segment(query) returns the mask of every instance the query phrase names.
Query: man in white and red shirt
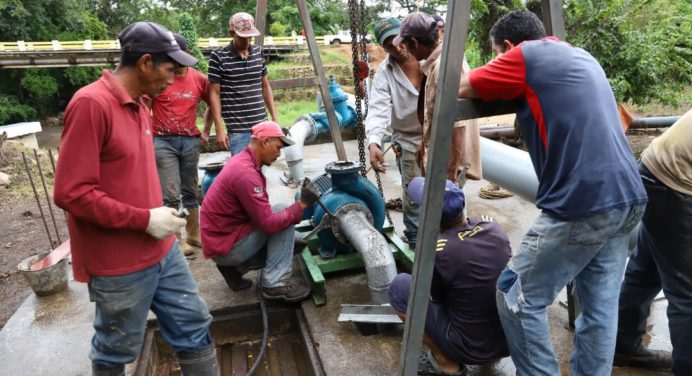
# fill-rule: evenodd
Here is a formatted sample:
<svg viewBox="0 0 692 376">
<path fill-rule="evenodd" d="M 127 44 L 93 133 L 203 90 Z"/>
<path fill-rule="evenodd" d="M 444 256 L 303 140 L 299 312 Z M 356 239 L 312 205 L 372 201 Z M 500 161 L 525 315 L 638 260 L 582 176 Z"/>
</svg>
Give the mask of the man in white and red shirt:
<svg viewBox="0 0 692 376">
<path fill-rule="evenodd" d="M 290 138 L 286 137 L 278 124 L 270 121 L 264 121 L 252 127 L 251 140 L 247 148 L 232 157 L 219 174 L 207 192 L 201 208 L 201 228 L 204 256 L 213 260 L 231 288 L 235 290 L 250 286 L 235 286 L 230 281 L 231 273 L 237 273 L 235 267 L 245 263 L 266 247 L 266 263 L 263 270 L 262 281 L 263 296 L 267 299 L 293 302 L 301 300 L 309 295 L 311 289 L 303 282 L 290 279 L 295 234 L 294 225 L 301 221 L 303 209 L 317 202 L 317 195 L 310 185 L 304 186 L 301 191 L 301 199 L 286 207 L 271 207 L 266 187 L 266 179 L 262 172 L 262 166 L 269 166 L 279 157 L 281 148 L 294 143 Z"/>
<path fill-rule="evenodd" d="M 209 83 L 205 75 L 190 67 L 180 66 L 175 69 L 174 82 L 153 100 L 152 105 L 154 132 L 154 143 L 158 173 L 163 193 L 163 204 L 168 207 L 178 209 L 181 205 L 191 213 L 186 219 L 186 240 L 182 239 L 180 231 L 176 234 L 182 251 L 186 255 L 193 254 L 193 246 L 202 247 L 199 232 L 199 215 L 197 194 L 199 150 L 200 143 L 207 140 L 200 138 L 201 134 L 196 125 L 197 113 L 197 105 L 200 100 L 209 103 Z M 188 51 L 186 40 L 182 35 L 175 33 L 174 38 L 183 51 Z"/>
</svg>

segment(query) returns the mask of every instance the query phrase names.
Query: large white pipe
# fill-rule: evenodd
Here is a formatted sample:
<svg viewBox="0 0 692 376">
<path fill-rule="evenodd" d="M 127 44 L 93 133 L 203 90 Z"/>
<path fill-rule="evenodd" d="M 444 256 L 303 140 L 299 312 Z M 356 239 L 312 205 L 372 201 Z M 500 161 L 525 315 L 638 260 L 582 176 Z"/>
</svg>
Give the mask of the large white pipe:
<svg viewBox="0 0 692 376">
<path fill-rule="evenodd" d="M 369 289 L 374 304 L 382 304 L 389 303 L 388 290 L 390 284 L 397 274 L 396 264 L 392 253 L 388 243 L 384 236 L 373 227 L 363 212 L 355 210 L 352 210 L 338 216 L 339 220 L 339 230 L 349 241 L 361 255 L 365 266 Z"/>
<path fill-rule="evenodd" d="M 483 137 L 481 137 L 480 147 L 481 149 L 481 163 L 483 167 L 483 177 L 487 180 L 492 182 L 534 203 L 538 187 L 538 180 L 532 163 L 529 154 L 526 152 Z M 629 249 L 636 247 L 639 226 L 636 226 L 630 234 L 629 243 Z"/>
<path fill-rule="evenodd" d="M 314 120 L 308 116 L 301 116 L 290 128 L 290 138 L 295 141 L 294 145 L 284 148 L 284 153 L 287 164 L 289 168 L 289 182 L 299 182 L 305 177 L 303 163 L 303 153 L 304 143 L 315 138 L 316 134 L 316 128 Z"/>
</svg>

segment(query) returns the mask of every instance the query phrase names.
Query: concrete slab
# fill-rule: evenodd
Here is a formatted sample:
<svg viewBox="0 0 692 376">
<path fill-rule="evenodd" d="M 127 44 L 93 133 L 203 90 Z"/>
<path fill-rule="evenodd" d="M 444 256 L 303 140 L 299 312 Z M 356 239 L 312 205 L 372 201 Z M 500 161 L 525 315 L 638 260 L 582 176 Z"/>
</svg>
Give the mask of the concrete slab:
<svg viewBox="0 0 692 376">
<path fill-rule="evenodd" d="M 89 301 L 86 285 L 71 281 L 68 290 L 53 296 L 41 298 L 31 295 L 0 332 L 0 375 L 90 375 L 89 349 L 92 334 L 93 306 Z M 370 301 L 364 273 L 342 273 L 327 276 L 328 305 L 316 308 L 310 300 L 301 304 L 325 371 L 327 375 L 395 375 L 398 371 L 402 332 L 395 330 L 381 334 L 364 337 L 352 324 L 336 322 L 341 303 L 364 304 Z M 532 204 L 515 197 L 498 200 L 481 200 L 477 193 L 487 182 L 469 181 L 466 188 L 470 216 L 484 214 L 492 216 L 508 230 L 513 249 L 517 248 L 522 236 L 539 211 Z M 195 256 L 189 259 L 191 270 L 211 311 L 222 311 L 257 304 L 254 288 L 236 293 L 229 290 L 212 262 L 204 259 L 198 250 Z M 567 311 L 557 302 L 548 311 L 554 348 L 561 364 L 563 375 L 567 373 L 569 356 L 571 351 L 572 333 L 567 330 Z M 667 305 L 665 300 L 657 300 L 653 305 L 646 340 L 651 348 L 671 350 L 665 310 Z M 265 171 L 272 204 L 291 201 L 298 190 L 283 186 L 279 177 L 289 169 L 281 159 Z M 307 176 L 316 176 L 323 173 L 323 166 L 337 158 L 332 144 L 307 146 L 305 168 Z M 381 176 L 386 199 L 401 196 L 400 176 L 396 170 L 393 153 L 386 156 L 391 169 Z M 472 367 L 470 375 L 510 375 L 516 372 L 509 357 L 496 363 L 482 367 Z M 613 370 L 613 375 L 654 375 L 645 371 L 626 368 Z M 357 159 L 357 142 L 345 142 L 345 148 L 350 158 Z M 398 234 L 403 232 L 401 213 L 392 211 L 391 214 Z M 248 275 L 255 279 L 257 273 Z"/>
</svg>

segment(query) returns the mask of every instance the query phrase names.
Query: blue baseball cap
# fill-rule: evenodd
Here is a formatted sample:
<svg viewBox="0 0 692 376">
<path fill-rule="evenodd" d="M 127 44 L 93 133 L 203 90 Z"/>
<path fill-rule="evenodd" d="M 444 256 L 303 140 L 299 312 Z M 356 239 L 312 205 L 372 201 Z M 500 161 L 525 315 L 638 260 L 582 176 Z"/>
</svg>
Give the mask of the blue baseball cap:
<svg viewBox="0 0 692 376">
<path fill-rule="evenodd" d="M 465 205 L 465 196 L 462 190 L 449 180 L 446 180 L 441 219 L 441 223 L 450 224 L 462 215 Z M 425 177 L 416 177 L 408 184 L 407 192 L 412 201 L 417 205 L 421 205 L 423 200 L 423 195 L 425 183 Z"/>
<path fill-rule="evenodd" d="M 378 44 L 383 45 L 386 39 L 392 36 L 396 37 L 400 31 L 400 21 L 396 18 L 391 17 L 382 20 L 377 23 L 375 27 L 374 32 Z"/>
</svg>

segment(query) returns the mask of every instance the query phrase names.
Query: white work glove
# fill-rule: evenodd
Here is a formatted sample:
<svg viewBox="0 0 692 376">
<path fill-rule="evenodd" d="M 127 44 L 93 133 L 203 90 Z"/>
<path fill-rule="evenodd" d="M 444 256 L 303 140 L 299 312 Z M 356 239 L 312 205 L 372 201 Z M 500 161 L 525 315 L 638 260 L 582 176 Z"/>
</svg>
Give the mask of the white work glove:
<svg viewBox="0 0 692 376">
<path fill-rule="evenodd" d="M 148 234 L 157 239 L 162 239 L 177 232 L 186 224 L 186 220 L 175 216 L 176 211 L 175 209 L 163 206 L 158 208 L 150 209 L 150 218 L 146 230 Z"/>
</svg>

